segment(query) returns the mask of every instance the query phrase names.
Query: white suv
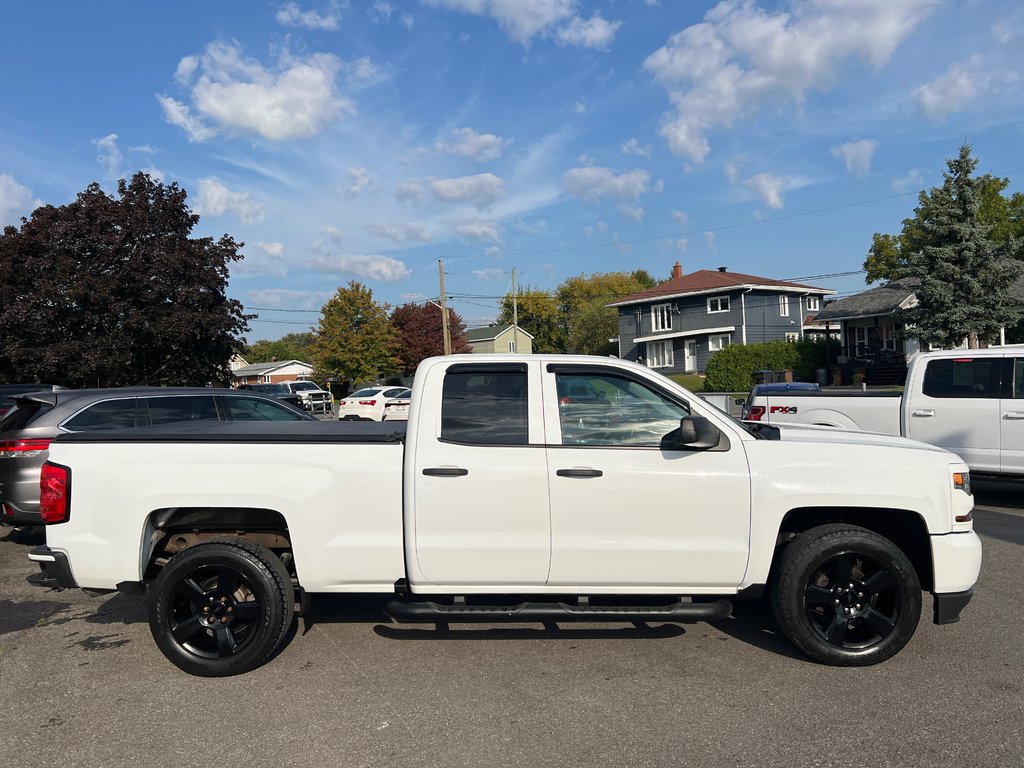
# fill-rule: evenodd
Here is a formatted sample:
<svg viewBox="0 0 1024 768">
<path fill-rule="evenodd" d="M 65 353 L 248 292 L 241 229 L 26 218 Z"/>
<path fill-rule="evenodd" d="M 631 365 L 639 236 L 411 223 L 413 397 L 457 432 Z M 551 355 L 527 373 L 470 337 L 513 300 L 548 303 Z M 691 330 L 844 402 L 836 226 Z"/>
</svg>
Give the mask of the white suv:
<svg viewBox="0 0 1024 768">
<path fill-rule="evenodd" d="M 333 399 L 331 393 L 322 389 L 314 382 L 306 380 L 279 382 L 288 387 L 291 392 L 298 395 L 304 409 L 312 413 L 333 414 Z"/>
</svg>

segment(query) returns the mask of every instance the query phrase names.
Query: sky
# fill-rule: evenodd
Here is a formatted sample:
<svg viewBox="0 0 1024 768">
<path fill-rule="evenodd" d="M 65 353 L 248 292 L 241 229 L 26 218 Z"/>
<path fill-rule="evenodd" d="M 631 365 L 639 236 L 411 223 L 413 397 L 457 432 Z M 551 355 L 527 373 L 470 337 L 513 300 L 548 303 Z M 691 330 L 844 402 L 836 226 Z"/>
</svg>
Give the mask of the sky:
<svg viewBox="0 0 1024 768">
<path fill-rule="evenodd" d="M 320 306 L 341 286 L 358 279 L 389 305 L 439 298 L 438 259 L 443 260 L 448 301 L 470 326 L 491 322 L 516 270 L 519 285 L 549 291 L 574 274 L 643 269 L 665 280 L 678 259 L 685 272 L 716 268 L 781 279 L 796 279 L 848 295 L 864 289 L 863 262 L 874 232 L 897 232 L 914 207 L 919 190 L 941 184 L 945 163 L 967 140 L 985 171 L 1010 178 L 1009 192 L 1024 190 L 1024 6 L 1017 0 L 465 0 L 339 0 L 174 2 L 52 0 L 44 3 L 4 3 L 0 15 L 7 33 L 0 54 L 4 96 L 0 112 L 0 225 L 17 224 L 39 204 L 66 204 L 94 180 L 113 193 L 118 179 L 140 171 L 184 188 L 199 219 L 194 236 L 230 235 L 245 244 L 227 288 L 253 315 L 249 342 L 315 327 Z"/>
</svg>

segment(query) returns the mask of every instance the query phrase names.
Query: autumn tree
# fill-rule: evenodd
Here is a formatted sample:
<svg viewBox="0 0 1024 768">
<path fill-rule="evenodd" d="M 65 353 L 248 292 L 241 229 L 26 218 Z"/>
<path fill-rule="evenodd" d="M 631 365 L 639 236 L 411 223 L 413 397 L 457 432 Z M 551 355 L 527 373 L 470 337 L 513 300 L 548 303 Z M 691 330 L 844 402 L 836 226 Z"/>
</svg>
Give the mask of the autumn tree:
<svg viewBox="0 0 1024 768">
<path fill-rule="evenodd" d="M 994 339 L 1000 328 L 1011 325 L 1021 316 L 1020 303 L 1009 294 L 1009 288 L 1024 270 L 1024 264 L 1011 255 L 1020 245 L 1011 234 L 1002 244 L 993 235 L 993 224 L 982 215 L 991 181 L 973 176 L 977 164 L 969 146 L 963 145 L 956 159 L 948 160 L 942 186 L 931 190 L 927 196 L 927 212 L 915 234 L 915 247 L 904 254 L 901 276 L 915 277 L 919 282 L 915 290 L 917 306 L 903 312 L 901 318 L 907 325 L 906 333 L 925 342 L 947 347 L 959 344 L 966 337 L 971 348 L 976 348 L 979 342 Z"/>
<path fill-rule="evenodd" d="M 506 294 L 501 302 L 496 323 L 503 326 L 511 325 L 517 309 L 519 327 L 533 335 L 532 348 L 533 353 L 561 353 L 565 351 L 564 341 L 565 333 L 559 309 L 554 297 L 548 292 L 527 288 L 519 288 L 517 298 L 517 306 L 514 307 L 512 294 Z"/>
<path fill-rule="evenodd" d="M 403 375 L 412 375 L 420 362 L 428 357 L 444 354 L 444 342 L 441 311 L 439 307 L 428 304 L 420 305 L 413 303 L 408 303 L 395 308 L 391 315 L 391 323 L 395 330 L 398 350 L 399 369 Z M 449 331 L 451 342 L 451 353 L 456 354 L 469 353 L 471 349 L 467 337 L 465 323 L 459 315 L 449 309 Z"/>
<path fill-rule="evenodd" d="M 608 340 L 619 336 L 617 309 L 605 306 L 610 302 L 647 289 L 657 284 L 654 278 L 643 269 L 630 272 L 599 273 L 587 276 L 582 274 L 565 280 L 557 289 L 557 302 L 564 326 L 567 351 L 578 354 L 590 354 L 601 355 L 618 353 L 615 345 Z"/>
<path fill-rule="evenodd" d="M 200 218 L 186 206 L 186 192 L 176 184 L 165 185 L 139 172 L 128 181 L 120 180 L 114 197 L 93 182 L 68 205 L 40 207 L 18 227 L 6 227 L 0 237 L 0 381 L 46 381 L 70 386 L 197 385 L 226 382 L 230 377 L 227 361 L 241 343 L 239 335 L 249 329 L 240 303 L 225 296 L 230 263 L 241 259 L 241 245 L 225 234 L 220 239 L 190 237 Z"/>
<path fill-rule="evenodd" d="M 377 378 L 383 374 L 395 372 L 398 365 L 395 332 L 388 318 L 388 307 L 374 301 L 372 290 L 354 279 L 346 286 L 339 287 L 335 294 L 322 308 L 318 327 L 315 332 L 311 349 L 314 367 L 318 377 L 349 381 L 354 384 Z"/>
<path fill-rule="evenodd" d="M 312 332 L 288 333 L 278 340 L 259 340 L 250 345 L 243 347 L 240 354 L 249 364 L 273 361 L 298 360 L 308 363 L 311 359 L 311 348 L 314 336 Z"/>
</svg>

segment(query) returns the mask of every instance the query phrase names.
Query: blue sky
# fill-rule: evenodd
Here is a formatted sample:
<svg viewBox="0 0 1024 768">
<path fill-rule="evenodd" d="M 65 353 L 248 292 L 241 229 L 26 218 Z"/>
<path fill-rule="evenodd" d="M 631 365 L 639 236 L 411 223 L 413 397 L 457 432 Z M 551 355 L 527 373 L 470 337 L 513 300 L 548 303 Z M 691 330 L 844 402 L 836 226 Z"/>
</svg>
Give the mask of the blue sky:
<svg viewBox="0 0 1024 768">
<path fill-rule="evenodd" d="M 272 338 L 316 324 L 318 307 L 341 285 L 358 278 L 389 304 L 438 296 L 438 258 L 445 260 L 447 293 L 470 326 L 491 320 L 516 268 L 522 284 L 547 290 L 574 274 L 643 268 L 664 279 L 678 258 L 685 271 L 717 268 L 788 279 L 858 271 L 875 231 L 895 232 L 914 207 L 916 191 L 940 183 L 945 161 L 966 138 L 986 171 L 1011 177 L 1011 191 L 1024 190 L 1024 7 L 1016 0 L 725 0 L 388 0 L 146 3 L 5 3 L 0 68 L 6 73 L 0 132 L 0 224 L 15 223 L 40 203 L 63 204 L 94 180 L 113 192 L 117 180 L 140 169 L 184 187 L 201 219 L 196 235 L 230 234 L 245 243 L 246 259 L 233 268 L 228 292 L 258 315 L 248 339 Z M 862 274 L 806 279 L 845 295 L 864 288 Z"/>
</svg>

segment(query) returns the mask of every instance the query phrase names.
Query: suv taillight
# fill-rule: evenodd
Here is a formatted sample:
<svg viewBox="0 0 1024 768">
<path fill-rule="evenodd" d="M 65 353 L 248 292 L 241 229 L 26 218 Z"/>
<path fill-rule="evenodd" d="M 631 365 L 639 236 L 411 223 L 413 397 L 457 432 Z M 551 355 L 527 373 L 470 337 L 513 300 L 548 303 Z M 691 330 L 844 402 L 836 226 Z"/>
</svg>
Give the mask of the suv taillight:
<svg viewBox="0 0 1024 768">
<path fill-rule="evenodd" d="M 33 458 L 48 450 L 49 446 L 52 441 L 51 439 L 25 439 L 23 440 L 14 440 L 0 441 L 0 458 Z"/>
<path fill-rule="evenodd" d="M 43 523 L 48 525 L 66 522 L 69 518 L 70 508 L 71 474 L 70 469 L 61 465 L 45 462 L 41 470 L 40 485 L 40 512 Z"/>
<path fill-rule="evenodd" d="M 756 421 L 760 421 L 765 413 L 766 409 L 764 406 L 751 406 L 746 420 Z"/>
</svg>

